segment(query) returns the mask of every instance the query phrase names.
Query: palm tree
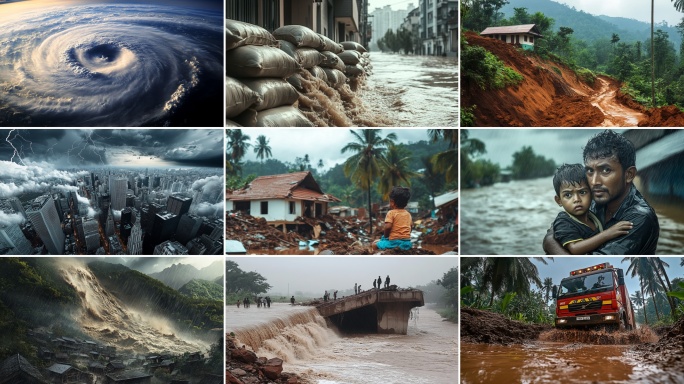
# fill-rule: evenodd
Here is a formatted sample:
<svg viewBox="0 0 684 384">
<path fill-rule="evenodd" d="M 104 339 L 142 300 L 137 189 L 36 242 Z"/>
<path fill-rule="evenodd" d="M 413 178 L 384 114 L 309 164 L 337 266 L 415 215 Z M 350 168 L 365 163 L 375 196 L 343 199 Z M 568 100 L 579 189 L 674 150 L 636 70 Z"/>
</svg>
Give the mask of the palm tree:
<svg viewBox="0 0 684 384">
<path fill-rule="evenodd" d="M 640 292 L 636 291 L 630 298 L 633 304 L 639 308 L 642 308 L 644 304 L 644 301 L 642 296 Z M 647 324 L 647 320 L 646 315 L 644 310 L 644 316 L 646 320 Z"/>
<path fill-rule="evenodd" d="M 656 273 L 652 263 L 648 259 L 650 258 L 640 257 L 624 257 L 621 262 L 629 261 L 630 265 L 627 270 L 631 277 L 638 277 L 640 281 L 640 285 L 642 290 L 642 297 L 644 298 L 644 302 L 647 303 L 643 291 L 645 291 L 651 295 L 654 305 L 656 313 L 656 317 L 660 320 L 660 316 L 656 299 L 656 293 L 662 287 L 658 282 L 656 278 Z"/>
<path fill-rule="evenodd" d="M 545 293 L 545 304 L 548 304 L 550 292 L 552 291 L 553 287 L 553 282 L 551 277 L 545 277 L 542 284 L 542 289 Z"/>
<path fill-rule="evenodd" d="M 663 294 L 665 290 L 667 291 L 672 291 L 672 287 L 669 278 L 665 269 L 665 268 L 670 266 L 659 257 L 652 257 L 648 259 L 652 266 L 654 271 L 654 273 L 663 289 Z M 665 296 L 670 307 L 670 313 L 674 320 L 676 313 L 676 304 L 673 297 L 665 295 Z"/>
<path fill-rule="evenodd" d="M 324 167 L 324 163 L 322 159 L 319 159 L 318 164 L 317 162 L 317 166 L 320 170 L 321 169 Z"/>
<path fill-rule="evenodd" d="M 457 150 L 459 134 L 457 129 L 428 129 L 428 135 L 432 143 L 438 142 L 443 140 L 448 142 L 449 146 L 446 151 L 435 154 L 432 159 L 436 171 L 445 173 L 446 182 L 456 181 L 458 178 L 459 167 L 458 158 L 458 148 Z"/>
<path fill-rule="evenodd" d="M 267 158 L 272 157 L 271 147 L 268 145 L 269 141 L 264 135 L 260 135 L 257 137 L 257 141 L 254 145 L 254 152 L 257 158 L 261 159 L 262 164 L 265 156 Z"/>
<path fill-rule="evenodd" d="M 228 146 L 230 150 L 230 157 L 234 164 L 235 163 L 239 162 L 244 156 L 247 150 L 250 146 L 249 142 L 250 138 L 248 135 L 244 135 L 240 129 L 231 129 L 227 130 L 227 134 L 229 142 Z"/>
<path fill-rule="evenodd" d="M 406 148 L 394 145 L 390 145 L 385 153 L 381 158 L 380 164 L 382 173 L 378 185 L 378 192 L 383 195 L 383 200 L 387 200 L 393 187 L 403 184 L 410 186 L 410 179 L 416 177 L 420 176 L 420 174 L 409 169 L 409 162 L 411 158 L 410 153 Z"/>
<path fill-rule="evenodd" d="M 651 0 L 651 27 L 650 31 L 651 39 L 651 72 L 652 104 L 652 108 L 655 108 L 655 73 L 654 64 L 655 60 L 654 49 L 654 0 Z"/>
<path fill-rule="evenodd" d="M 490 302 L 489 306 L 493 305 L 495 295 L 504 292 L 515 292 L 519 294 L 526 295 L 530 293 L 530 282 L 534 283 L 538 286 L 542 286 L 537 267 L 531 262 L 530 258 L 520 257 L 490 257 L 485 259 L 485 264 L 483 269 L 482 284 L 491 288 Z M 547 264 L 543 257 L 533 258 L 545 264 Z"/>
<path fill-rule="evenodd" d="M 434 209 L 434 197 L 437 191 L 440 191 L 443 187 L 445 182 L 443 174 L 436 171 L 435 166 L 432 162 L 430 157 L 422 157 L 421 161 L 423 169 L 422 180 L 429 193 L 432 206 L 431 208 Z"/>
<path fill-rule="evenodd" d="M 360 131 L 349 130 L 356 140 L 348 143 L 341 149 L 341 153 L 351 152 L 355 153 L 345 161 L 343 169 L 346 176 L 351 178 L 354 183 L 361 188 L 367 191 L 370 235 L 372 235 L 373 225 L 371 207 L 371 187 L 373 182 L 380 174 L 380 158 L 388 146 L 393 145 L 395 140 L 397 139 L 395 133 L 390 133 L 383 139 L 379 134 L 380 130 L 368 129 L 358 130 Z"/>
</svg>

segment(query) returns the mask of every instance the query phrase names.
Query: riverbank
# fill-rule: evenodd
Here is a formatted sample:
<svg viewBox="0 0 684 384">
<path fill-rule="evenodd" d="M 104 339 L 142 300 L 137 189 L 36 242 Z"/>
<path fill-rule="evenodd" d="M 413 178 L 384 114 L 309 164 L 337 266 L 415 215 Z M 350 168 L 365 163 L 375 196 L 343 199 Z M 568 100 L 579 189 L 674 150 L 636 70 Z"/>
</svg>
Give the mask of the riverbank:
<svg viewBox="0 0 684 384">
<path fill-rule="evenodd" d="M 291 384 L 310 384 L 310 382 L 303 379 L 292 373 L 283 372 L 283 360 L 279 358 L 273 358 L 259 357 L 253 352 L 245 348 L 245 346 L 238 347 L 230 334 L 226 334 L 226 383 L 231 384 L 260 384 L 264 383 Z"/>
</svg>

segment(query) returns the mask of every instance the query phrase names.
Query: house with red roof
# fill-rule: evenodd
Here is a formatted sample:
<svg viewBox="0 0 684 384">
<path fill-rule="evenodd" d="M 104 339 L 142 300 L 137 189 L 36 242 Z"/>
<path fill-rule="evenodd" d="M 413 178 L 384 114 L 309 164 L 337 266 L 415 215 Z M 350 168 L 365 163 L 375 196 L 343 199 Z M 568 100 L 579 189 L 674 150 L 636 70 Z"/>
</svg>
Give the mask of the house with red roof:
<svg viewBox="0 0 684 384">
<path fill-rule="evenodd" d="M 538 27 L 534 24 L 527 24 L 523 25 L 506 26 L 496 27 L 489 27 L 480 33 L 480 35 L 498 39 L 505 42 L 519 46 L 526 50 L 533 50 L 534 48 L 535 41 L 543 37 Z"/>
<path fill-rule="evenodd" d="M 332 195 L 324 193 L 312 175 L 310 171 L 256 177 L 248 186 L 243 189 L 226 192 L 226 211 L 241 211 L 255 217 L 261 217 L 271 224 L 278 225 L 291 223 L 298 217 L 316 218 L 328 214 L 328 204 L 341 201 Z"/>
</svg>

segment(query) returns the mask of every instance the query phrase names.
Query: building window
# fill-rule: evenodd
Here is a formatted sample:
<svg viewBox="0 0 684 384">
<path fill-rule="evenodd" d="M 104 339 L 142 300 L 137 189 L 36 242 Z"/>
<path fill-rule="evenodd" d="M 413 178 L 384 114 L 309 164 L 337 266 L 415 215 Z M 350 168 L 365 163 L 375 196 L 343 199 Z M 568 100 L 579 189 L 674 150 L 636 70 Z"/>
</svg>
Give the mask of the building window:
<svg viewBox="0 0 684 384">
<path fill-rule="evenodd" d="M 292 202 L 289 202 L 289 213 L 292 214 L 296 214 L 296 203 L 294 201 L 290 201 Z"/>
<path fill-rule="evenodd" d="M 534 43 L 534 37 L 532 36 L 530 36 L 530 42 L 533 43 Z"/>
<path fill-rule="evenodd" d="M 260 210 L 262 215 L 267 215 L 268 213 L 268 201 L 262 201 L 260 204 Z"/>
<path fill-rule="evenodd" d="M 528 36 L 526 35 L 524 35 L 524 41 L 527 42 L 528 40 Z"/>
</svg>

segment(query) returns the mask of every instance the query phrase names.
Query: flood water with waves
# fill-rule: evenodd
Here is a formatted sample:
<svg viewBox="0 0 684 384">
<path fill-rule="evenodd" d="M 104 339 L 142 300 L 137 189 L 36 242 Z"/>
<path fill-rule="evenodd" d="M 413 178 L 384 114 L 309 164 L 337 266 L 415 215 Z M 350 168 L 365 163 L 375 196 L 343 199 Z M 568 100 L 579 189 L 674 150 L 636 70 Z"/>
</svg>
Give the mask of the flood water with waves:
<svg viewBox="0 0 684 384">
<path fill-rule="evenodd" d="M 372 110 L 374 114 L 390 117 L 392 126 L 445 127 L 456 127 L 457 121 L 458 78 L 456 58 L 450 57 L 417 56 L 372 52 L 370 58 L 373 67 L 372 74 L 368 76 L 366 88 L 361 92 L 360 96 L 366 109 Z"/>
<path fill-rule="evenodd" d="M 278 357 L 284 360 L 283 371 L 296 373 L 309 382 L 320 384 L 383 384 L 387 383 L 444 384 L 457 382 L 458 366 L 457 325 L 443 320 L 438 313 L 428 307 L 413 308 L 407 335 L 390 335 L 366 334 L 342 335 L 328 325 L 315 308 L 297 306 L 281 303 L 273 303 L 270 308 L 257 308 L 254 304 L 249 308 L 239 308 L 235 305 L 226 307 L 226 332 L 235 332 L 238 346 L 245 345 L 254 350 L 258 356 Z"/>
<path fill-rule="evenodd" d="M 487 255 L 508 254 L 543 255 L 542 242 L 544 237 L 561 208 L 554 201 L 554 192 L 551 177 L 531 180 L 518 180 L 475 189 L 466 189 L 461 192 L 461 252 L 465 255 Z M 684 215 L 678 207 L 665 203 L 653 204 L 660 224 L 660 234 L 656 254 L 683 254 L 682 239 L 684 239 Z"/>
</svg>

